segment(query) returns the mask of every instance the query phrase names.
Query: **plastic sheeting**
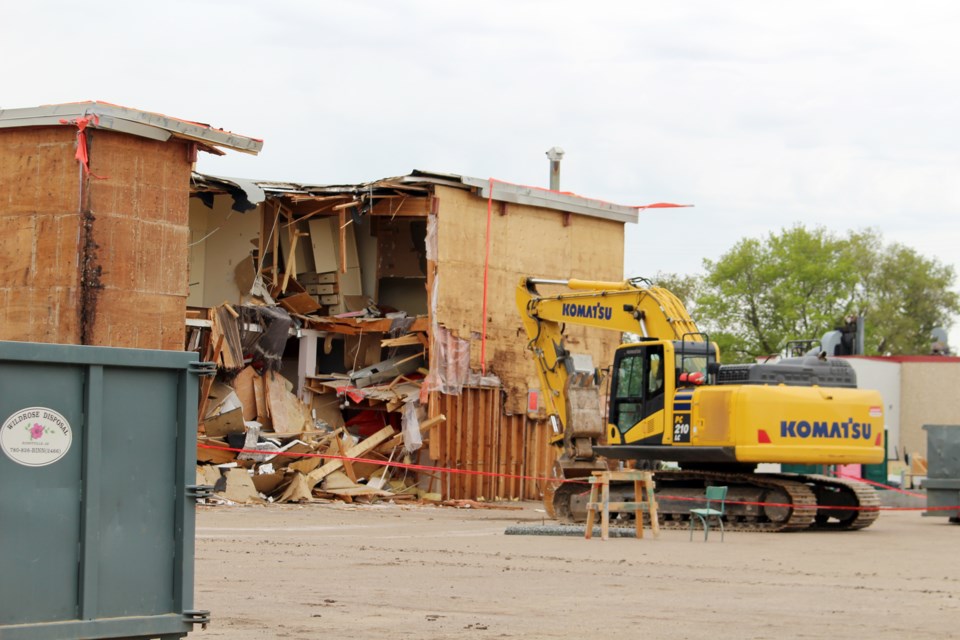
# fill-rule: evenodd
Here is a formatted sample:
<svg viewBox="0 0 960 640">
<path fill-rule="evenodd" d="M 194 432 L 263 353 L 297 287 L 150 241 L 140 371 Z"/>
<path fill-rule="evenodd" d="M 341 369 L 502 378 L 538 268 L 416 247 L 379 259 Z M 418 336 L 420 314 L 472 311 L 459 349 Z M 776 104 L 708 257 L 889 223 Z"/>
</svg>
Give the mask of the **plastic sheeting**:
<svg viewBox="0 0 960 640">
<path fill-rule="evenodd" d="M 415 401 L 408 401 L 403 405 L 402 420 L 402 430 L 404 449 L 409 453 L 416 451 L 422 447 L 422 439 L 419 428 L 419 421 L 418 410 L 419 404 Z"/>
<path fill-rule="evenodd" d="M 425 241 L 426 257 L 428 261 L 435 261 L 438 259 L 437 240 L 437 233 L 438 225 L 437 216 L 433 214 L 429 214 L 427 222 L 427 229 Z"/>
<path fill-rule="evenodd" d="M 437 325 L 433 331 L 433 352 L 435 357 L 428 376 L 426 382 L 429 391 L 437 391 L 450 395 L 460 395 L 462 389 L 470 375 L 470 341 L 458 338 L 444 327 Z"/>
</svg>

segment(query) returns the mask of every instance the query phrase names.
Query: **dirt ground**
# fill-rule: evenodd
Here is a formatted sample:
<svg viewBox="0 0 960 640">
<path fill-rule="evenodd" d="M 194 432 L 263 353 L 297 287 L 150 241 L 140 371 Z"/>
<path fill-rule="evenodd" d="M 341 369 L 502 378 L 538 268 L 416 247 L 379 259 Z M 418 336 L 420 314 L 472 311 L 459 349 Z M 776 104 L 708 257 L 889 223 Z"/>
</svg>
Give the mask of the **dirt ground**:
<svg viewBox="0 0 960 640">
<path fill-rule="evenodd" d="M 508 525 L 541 523 L 544 517 L 537 504 L 525 503 L 520 511 L 337 503 L 256 507 L 199 507 L 197 525 L 195 606 L 212 611 L 212 625 L 189 636 L 196 639 L 469 638 L 833 638 L 907 639 L 960 637 L 960 527 L 942 518 L 923 518 L 919 512 L 884 512 L 876 524 L 865 531 L 788 534 L 728 533 L 723 544 L 713 531 L 708 542 L 680 531 L 663 531 L 659 539 L 614 538 L 609 540 L 503 534 Z"/>
</svg>

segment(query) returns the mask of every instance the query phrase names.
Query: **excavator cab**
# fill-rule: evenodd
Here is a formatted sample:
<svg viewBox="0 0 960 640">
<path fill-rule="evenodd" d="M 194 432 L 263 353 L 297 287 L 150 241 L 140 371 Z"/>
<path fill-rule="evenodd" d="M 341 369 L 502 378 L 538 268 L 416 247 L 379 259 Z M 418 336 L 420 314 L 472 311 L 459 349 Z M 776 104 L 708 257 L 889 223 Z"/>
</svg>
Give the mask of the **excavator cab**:
<svg viewBox="0 0 960 640">
<path fill-rule="evenodd" d="M 662 433 L 662 411 L 664 407 L 665 381 L 664 342 L 658 341 L 630 345 L 620 348 L 616 355 L 611 397 L 609 422 L 615 426 L 622 436 L 642 422 L 651 422 L 651 417 L 659 413 Z"/>
<path fill-rule="evenodd" d="M 661 444 L 667 419 L 673 415 L 674 395 L 678 390 L 712 381 L 716 370 L 716 346 L 708 342 L 647 340 L 643 342 L 620 346 L 615 356 L 609 410 L 608 441 L 638 444 Z"/>
</svg>

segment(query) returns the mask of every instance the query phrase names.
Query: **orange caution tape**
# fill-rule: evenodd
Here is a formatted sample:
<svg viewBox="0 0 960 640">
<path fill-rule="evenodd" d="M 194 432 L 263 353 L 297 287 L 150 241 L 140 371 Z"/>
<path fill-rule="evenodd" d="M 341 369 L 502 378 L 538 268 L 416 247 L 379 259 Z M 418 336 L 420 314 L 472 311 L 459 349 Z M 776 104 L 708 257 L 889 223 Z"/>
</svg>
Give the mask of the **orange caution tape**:
<svg viewBox="0 0 960 640">
<path fill-rule="evenodd" d="M 542 477 L 471 470 L 446 468 L 433 466 L 335 455 L 329 454 L 277 452 L 226 447 L 197 443 L 199 448 L 231 452 L 304 458 L 312 457 L 353 462 L 359 462 L 405 469 L 431 472 L 514 479 L 520 479 L 558 483 L 589 484 L 586 480 L 572 479 L 560 479 L 552 477 Z M 859 511 L 960 511 L 960 506 L 924 507 L 898 507 L 866 506 L 862 507 L 818 505 L 816 510 Z M 785 503 L 759 502 L 728 500 L 724 503 L 740 505 L 770 507 L 792 508 L 797 505 Z M 661 502 L 667 500 L 703 503 L 703 498 L 659 494 L 656 498 Z M 916 493 L 908 495 L 924 497 Z M 885 486 L 878 483 L 870 483 Z"/>
<path fill-rule="evenodd" d="M 106 177 L 95 174 L 90 171 L 89 162 L 89 154 L 86 127 L 92 123 L 99 126 L 99 117 L 95 113 L 88 116 L 84 116 L 71 120 L 60 119 L 60 124 L 73 124 L 78 128 L 77 137 L 77 150 L 75 155 L 75 159 L 80 162 L 86 175 L 90 175 L 97 179 L 107 179 Z"/>
</svg>

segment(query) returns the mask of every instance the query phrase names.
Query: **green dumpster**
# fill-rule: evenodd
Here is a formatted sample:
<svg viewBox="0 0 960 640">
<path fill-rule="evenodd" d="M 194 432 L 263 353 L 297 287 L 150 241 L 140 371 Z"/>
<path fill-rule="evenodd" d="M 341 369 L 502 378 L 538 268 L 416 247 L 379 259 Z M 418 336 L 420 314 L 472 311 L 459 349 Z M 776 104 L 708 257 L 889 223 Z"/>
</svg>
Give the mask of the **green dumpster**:
<svg viewBox="0 0 960 640">
<path fill-rule="evenodd" d="M 195 486 L 197 376 L 209 372 L 194 353 L 10 342 L 0 342 L 0 568 L 0 636 L 3 640 L 69 638 L 180 638 L 208 620 L 208 612 L 193 609 L 195 502 L 207 489 Z"/>
</svg>

